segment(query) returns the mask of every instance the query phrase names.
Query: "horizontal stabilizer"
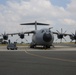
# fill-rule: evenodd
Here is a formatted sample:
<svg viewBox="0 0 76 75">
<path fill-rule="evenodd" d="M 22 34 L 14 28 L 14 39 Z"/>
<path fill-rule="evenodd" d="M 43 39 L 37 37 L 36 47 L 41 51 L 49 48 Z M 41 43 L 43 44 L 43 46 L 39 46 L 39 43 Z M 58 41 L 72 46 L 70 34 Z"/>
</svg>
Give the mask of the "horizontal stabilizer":
<svg viewBox="0 0 76 75">
<path fill-rule="evenodd" d="M 34 25 L 36 23 L 22 23 L 24 24 L 19 24 L 22 25 Z"/>
<path fill-rule="evenodd" d="M 50 24 L 38 23 L 36 24 L 39 25 L 48 25 Z"/>
<path fill-rule="evenodd" d="M 48 25 L 50 24 L 41 23 L 37 23 L 36 21 L 33 23 L 24 23 L 19 25 Z"/>
<path fill-rule="evenodd" d="M 50 24 L 41 23 L 37 23 L 37 21 L 33 22 L 35 23 L 24 23 L 19 25 L 35 25 L 35 30 L 37 30 L 37 25 L 48 25 Z"/>
</svg>

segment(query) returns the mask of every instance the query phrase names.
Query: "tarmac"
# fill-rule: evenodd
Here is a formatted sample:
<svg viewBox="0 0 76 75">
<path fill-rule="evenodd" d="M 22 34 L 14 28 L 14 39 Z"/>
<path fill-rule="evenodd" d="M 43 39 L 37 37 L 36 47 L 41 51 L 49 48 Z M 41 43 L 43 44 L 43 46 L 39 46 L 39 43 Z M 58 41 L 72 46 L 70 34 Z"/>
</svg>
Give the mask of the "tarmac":
<svg viewBox="0 0 76 75">
<path fill-rule="evenodd" d="M 53 47 L 49 49 L 43 49 L 42 47 L 38 47 L 34 49 L 30 49 L 27 45 L 26 47 L 24 46 L 18 46 L 18 50 L 7 50 L 6 46 L 0 46 L 0 75 L 76 75 L 76 48 L 74 44 L 54 44 L 55 47 L 53 49 Z"/>
</svg>

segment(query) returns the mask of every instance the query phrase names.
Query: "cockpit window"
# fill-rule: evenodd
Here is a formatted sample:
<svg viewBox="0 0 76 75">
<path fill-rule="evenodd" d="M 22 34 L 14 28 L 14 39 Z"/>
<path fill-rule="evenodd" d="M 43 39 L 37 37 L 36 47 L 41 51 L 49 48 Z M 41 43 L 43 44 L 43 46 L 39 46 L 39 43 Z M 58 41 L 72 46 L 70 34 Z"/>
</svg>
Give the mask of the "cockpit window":
<svg viewBox="0 0 76 75">
<path fill-rule="evenodd" d="M 51 32 L 51 31 L 47 29 L 48 30 L 41 30 L 41 33 L 47 32 Z"/>
</svg>

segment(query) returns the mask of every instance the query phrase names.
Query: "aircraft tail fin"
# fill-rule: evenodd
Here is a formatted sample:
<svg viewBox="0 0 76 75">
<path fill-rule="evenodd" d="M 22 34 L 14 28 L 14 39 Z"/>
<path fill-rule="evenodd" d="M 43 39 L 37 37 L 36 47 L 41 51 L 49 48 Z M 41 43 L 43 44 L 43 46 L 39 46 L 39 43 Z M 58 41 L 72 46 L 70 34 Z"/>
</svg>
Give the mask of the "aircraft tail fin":
<svg viewBox="0 0 76 75">
<path fill-rule="evenodd" d="M 37 30 L 37 25 L 48 25 L 50 24 L 39 23 L 38 24 L 36 20 L 34 23 L 24 23 L 19 25 L 35 25 L 35 30 Z"/>
</svg>

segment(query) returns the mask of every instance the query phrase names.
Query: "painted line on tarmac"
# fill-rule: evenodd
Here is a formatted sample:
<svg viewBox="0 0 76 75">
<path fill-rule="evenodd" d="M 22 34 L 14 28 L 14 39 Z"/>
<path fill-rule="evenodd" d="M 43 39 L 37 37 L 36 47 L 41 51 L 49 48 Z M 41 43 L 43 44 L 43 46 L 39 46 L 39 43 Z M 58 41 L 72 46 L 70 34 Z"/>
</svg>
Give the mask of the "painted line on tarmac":
<svg viewBox="0 0 76 75">
<path fill-rule="evenodd" d="M 58 58 L 50 57 L 39 55 L 31 53 L 26 50 L 25 53 L 33 56 L 43 58 L 53 60 L 55 60 L 67 62 L 71 62 L 76 63 L 76 61 L 75 60 L 71 60 Z"/>
</svg>

